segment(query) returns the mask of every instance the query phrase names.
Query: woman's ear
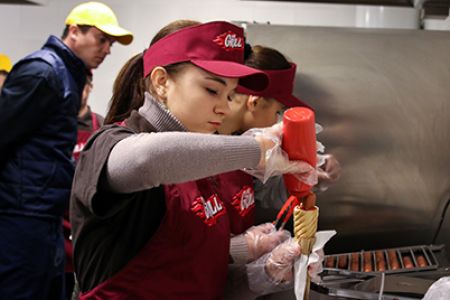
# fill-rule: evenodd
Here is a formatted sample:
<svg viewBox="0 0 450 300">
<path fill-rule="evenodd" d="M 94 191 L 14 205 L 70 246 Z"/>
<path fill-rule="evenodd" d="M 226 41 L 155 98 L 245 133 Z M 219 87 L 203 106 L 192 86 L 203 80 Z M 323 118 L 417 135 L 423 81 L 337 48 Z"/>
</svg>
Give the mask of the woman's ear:
<svg viewBox="0 0 450 300">
<path fill-rule="evenodd" d="M 261 96 L 249 95 L 247 99 L 246 106 L 248 111 L 253 112 L 255 111 L 257 107 L 261 100 Z"/>
<path fill-rule="evenodd" d="M 161 100 L 166 100 L 167 96 L 167 88 L 169 80 L 169 75 L 166 70 L 165 68 L 161 67 L 158 66 L 153 69 L 150 75 L 151 84 L 155 94 Z"/>
</svg>

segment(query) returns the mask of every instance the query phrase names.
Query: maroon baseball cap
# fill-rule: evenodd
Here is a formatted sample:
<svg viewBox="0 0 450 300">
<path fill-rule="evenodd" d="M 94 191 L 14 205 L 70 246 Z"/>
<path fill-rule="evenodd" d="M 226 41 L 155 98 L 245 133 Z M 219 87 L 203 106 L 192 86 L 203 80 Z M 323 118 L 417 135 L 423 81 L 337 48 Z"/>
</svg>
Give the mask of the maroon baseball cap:
<svg viewBox="0 0 450 300">
<path fill-rule="evenodd" d="M 244 65 L 244 37 L 242 28 L 227 22 L 221 21 L 215 21 L 181 29 L 164 37 L 149 47 L 144 55 L 144 76 L 146 77 L 157 66 L 164 66 L 176 63 L 185 62 L 189 62 L 213 74 L 224 77 L 239 78 L 239 84 L 247 88 L 258 91 L 265 89 L 268 84 L 268 76 L 262 71 Z"/>
<path fill-rule="evenodd" d="M 289 63 L 291 64 L 290 68 L 286 69 L 270 70 L 263 70 L 267 75 L 269 79 L 269 83 L 268 87 L 264 90 L 260 91 L 256 91 L 245 87 L 240 85 L 236 90 L 238 93 L 258 96 L 277 99 L 276 100 L 289 108 L 291 107 L 300 106 L 308 107 L 312 109 L 310 106 L 293 95 L 293 91 L 296 71 L 296 63 Z"/>
</svg>

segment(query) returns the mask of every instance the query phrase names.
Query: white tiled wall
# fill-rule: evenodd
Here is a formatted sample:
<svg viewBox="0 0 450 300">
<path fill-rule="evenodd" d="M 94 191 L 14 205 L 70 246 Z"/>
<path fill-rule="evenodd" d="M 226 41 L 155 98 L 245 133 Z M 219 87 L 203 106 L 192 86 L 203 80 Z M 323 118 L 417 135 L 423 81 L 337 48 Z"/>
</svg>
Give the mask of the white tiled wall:
<svg viewBox="0 0 450 300">
<path fill-rule="evenodd" d="M 94 73 L 94 89 L 90 99 L 91 107 L 96 111 L 105 114 L 111 93 L 112 83 L 118 71 L 125 61 L 134 54 L 143 50 L 160 27 L 176 19 L 195 19 L 201 21 L 208 21 L 217 19 L 290 25 L 325 26 L 400 28 L 418 28 L 419 24 L 417 11 L 413 8 L 406 8 L 318 4 L 282 2 L 226 0 L 105 0 L 103 2 L 111 6 L 116 13 L 122 26 L 132 31 L 135 35 L 135 40 L 130 46 L 114 45 L 112 53 Z M 76 0 L 45 0 L 43 6 L 32 6 L 0 5 L 0 30 L 1 38 L 0 51 L 9 55 L 14 62 L 41 46 L 49 34 L 60 35 L 63 29 L 63 23 L 66 16 L 72 7 L 84 1 Z"/>
</svg>

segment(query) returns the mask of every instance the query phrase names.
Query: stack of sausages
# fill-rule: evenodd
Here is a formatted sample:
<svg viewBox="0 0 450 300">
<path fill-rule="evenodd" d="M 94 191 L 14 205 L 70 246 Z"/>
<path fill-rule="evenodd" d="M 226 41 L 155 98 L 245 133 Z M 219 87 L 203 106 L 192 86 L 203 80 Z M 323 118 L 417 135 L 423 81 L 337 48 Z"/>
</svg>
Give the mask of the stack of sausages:
<svg viewBox="0 0 450 300">
<path fill-rule="evenodd" d="M 423 253 L 414 253 L 415 261 L 413 259 L 411 253 L 399 251 L 395 249 L 391 249 L 387 250 L 381 250 L 371 251 L 355 252 L 348 254 L 326 256 L 324 264 L 325 268 L 334 268 L 353 271 L 354 272 L 378 272 L 393 271 L 402 269 L 423 268 L 429 265 Z"/>
</svg>

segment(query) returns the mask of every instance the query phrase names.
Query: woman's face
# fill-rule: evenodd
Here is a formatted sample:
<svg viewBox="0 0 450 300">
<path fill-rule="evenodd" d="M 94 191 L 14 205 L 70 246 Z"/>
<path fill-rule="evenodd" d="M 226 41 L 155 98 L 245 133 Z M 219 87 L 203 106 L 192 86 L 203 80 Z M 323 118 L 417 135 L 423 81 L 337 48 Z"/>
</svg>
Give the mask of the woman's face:
<svg viewBox="0 0 450 300">
<path fill-rule="evenodd" d="M 238 84 L 238 79 L 232 78 L 219 77 L 191 64 L 188 64 L 174 75 L 170 77 L 167 82 L 166 105 L 171 113 L 179 120 L 188 131 L 206 133 L 215 133 L 230 110 L 228 101 L 229 102 L 234 94 L 234 90 Z"/>
<path fill-rule="evenodd" d="M 229 102 L 230 112 L 226 117 L 218 131 L 221 134 L 229 134 L 240 133 L 242 128 L 244 127 L 244 116 L 247 110 L 247 103 L 249 96 L 244 94 L 237 93 L 233 96 L 232 101 Z"/>
<path fill-rule="evenodd" d="M 230 103 L 230 112 L 227 116 L 219 129 L 219 133 L 224 134 L 242 133 L 252 128 L 258 128 L 269 127 L 277 123 L 281 119 L 285 106 L 279 102 L 273 99 L 269 99 L 262 97 L 236 93 Z"/>
<path fill-rule="evenodd" d="M 269 127 L 275 124 L 280 120 L 284 110 L 285 110 L 285 106 L 279 102 L 274 99 L 270 98 L 259 97 L 259 98 L 255 100 L 254 107 L 253 111 L 248 111 L 244 118 L 246 118 L 244 122 L 245 126 L 244 131 L 253 128 L 258 128 Z"/>
</svg>

